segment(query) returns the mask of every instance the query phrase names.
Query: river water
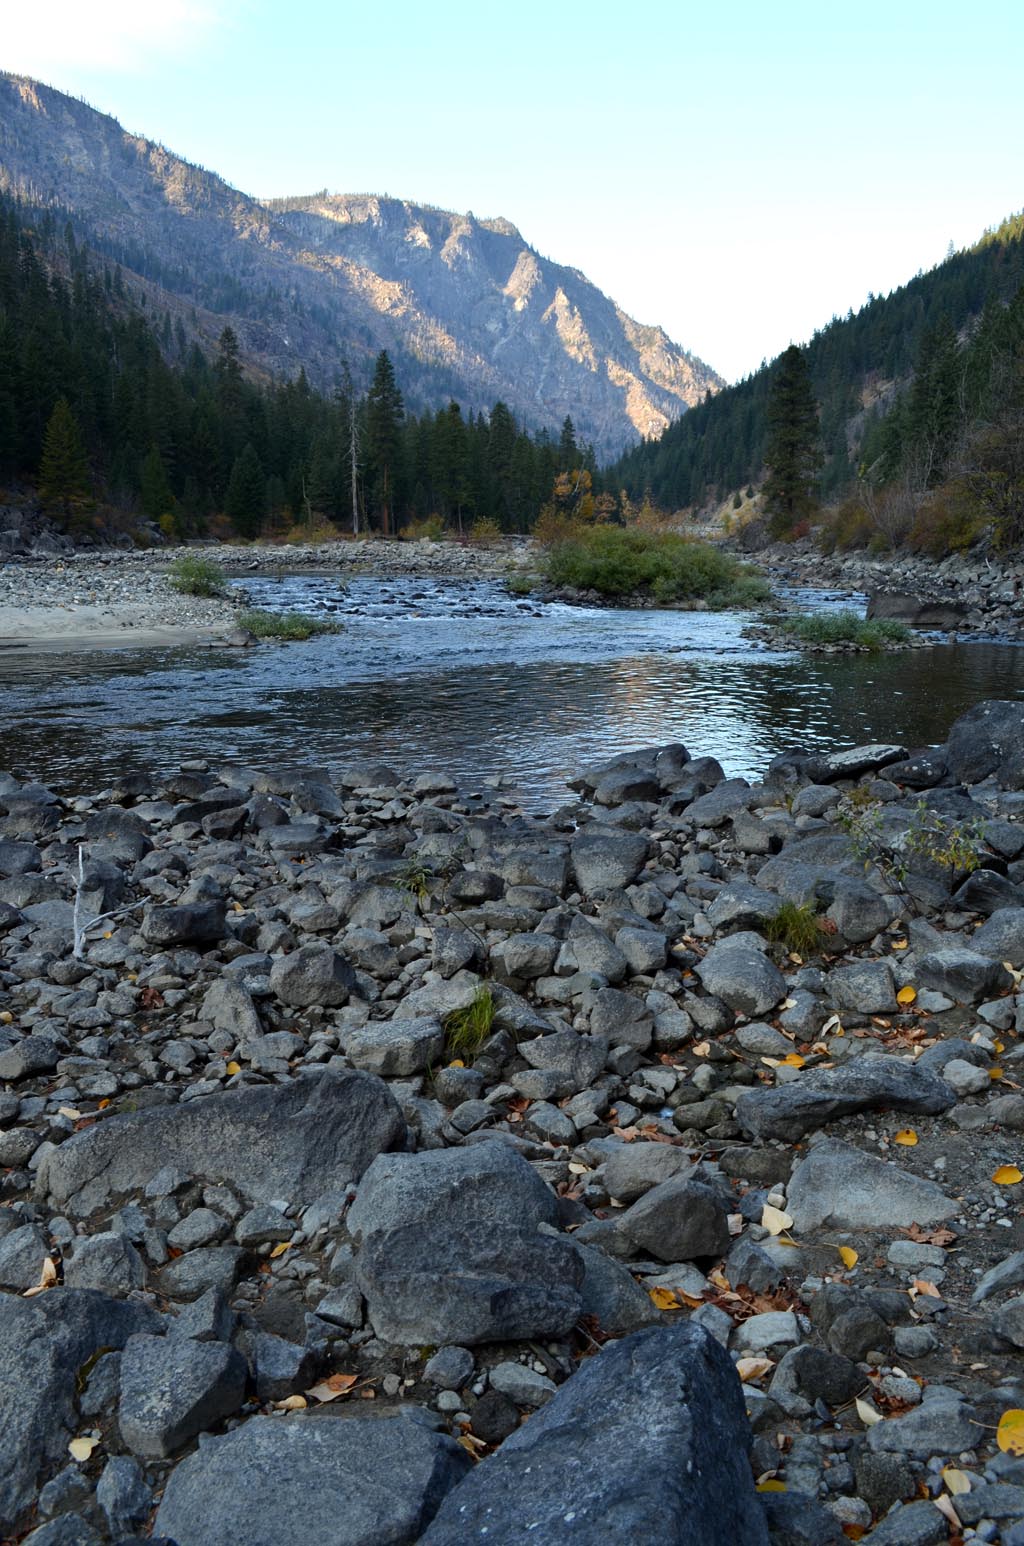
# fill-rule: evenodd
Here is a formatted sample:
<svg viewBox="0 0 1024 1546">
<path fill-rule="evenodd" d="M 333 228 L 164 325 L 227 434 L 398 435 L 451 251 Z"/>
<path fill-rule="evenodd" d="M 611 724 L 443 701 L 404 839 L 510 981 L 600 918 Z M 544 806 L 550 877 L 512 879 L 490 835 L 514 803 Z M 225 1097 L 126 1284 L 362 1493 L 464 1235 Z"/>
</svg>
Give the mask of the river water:
<svg viewBox="0 0 1024 1546">
<path fill-rule="evenodd" d="M 742 637 L 747 614 L 581 609 L 511 598 L 497 582 L 384 581 L 358 577 L 344 588 L 327 575 L 244 580 L 253 604 L 275 610 L 297 609 L 331 615 L 345 626 L 340 635 L 244 651 L 208 647 L 0 656 L 0 767 L 69 792 L 95 792 L 128 771 L 166 771 L 188 758 L 236 759 L 268 766 L 302 762 L 335 767 L 371 757 L 408 772 L 450 770 L 466 789 L 503 774 L 534 808 L 564 799 L 564 779 L 582 764 L 640 745 L 681 739 L 695 754 L 716 755 L 731 775 L 757 776 L 775 753 L 794 744 L 828 748 L 875 739 L 896 740 L 911 747 L 940 741 L 954 718 L 982 697 L 1024 697 L 1024 649 L 997 643 L 953 644 L 939 640 L 927 649 L 890 655 L 821 656 L 767 648 Z M 804 591 L 789 595 L 807 609 L 850 604 L 850 599 Z"/>
</svg>

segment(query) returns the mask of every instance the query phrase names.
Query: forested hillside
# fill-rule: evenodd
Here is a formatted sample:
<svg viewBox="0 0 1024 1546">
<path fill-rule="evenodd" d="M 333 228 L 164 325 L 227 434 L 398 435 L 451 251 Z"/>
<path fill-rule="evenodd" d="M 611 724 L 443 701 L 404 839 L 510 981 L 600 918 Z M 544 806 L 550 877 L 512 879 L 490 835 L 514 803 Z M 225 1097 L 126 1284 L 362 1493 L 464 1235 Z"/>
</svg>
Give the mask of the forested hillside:
<svg viewBox="0 0 1024 1546">
<path fill-rule="evenodd" d="M 502 402 L 487 413 L 464 414 L 453 400 L 432 413 L 406 415 L 400 384 L 386 352 L 378 356 L 370 389 L 359 395 L 345 379 L 330 397 L 312 389 L 302 372 L 292 382 L 263 384 L 245 378 L 234 333 L 225 328 L 211 358 L 189 341 L 179 318 L 143 312 L 144 298 L 120 273 L 77 244 L 72 232 L 9 199 L 0 199 L 0 484 L 38 488 L 47 507 L 74 528 L 102 519 L 96 508 L 106 504 L 157 519 L 168 535 L 234 530 L 243 535 L 326 518 L 345 526 L 390 531 L 432 515 L 460 530 L 483 516 L 509 530 L 526 529 L 562 470 L 579 469 L 578 484 L 593 464 L 593 450 L 578 446 L 571 422 L 564 423 L 560 438 L 525 433 Z"/>
<path fill-rule="evenodd" d="M 973 248 L 952 255 L 939 265 L 886 297 L 871 297 L 858 313 L 834 321 L 813 336 L 805 351 L 814 393 L 819 405 L 819 430 L 823 459 L 819 490 L 826 501 L 848 487 L 864 460 L 880 454 L 879 425 L 921 364 L 927 371 L 941 335 L 962 336 L 976 327 L 987 302 L 1008 303 L 1024 282 L 1024 215 L 1017 215 L 985 235 Z M 672 425 L 658 440 L 647 440 L 624 455 L 605 475 L 610 486 L 624 488 L 636 499 L 648 490 L 655 503 L 670 510 L 703 505 L 761 477 L 765 461 L 768 401 L 775 367 L 764 364 L 754 375 L 706 400 Z"/>
</svg>

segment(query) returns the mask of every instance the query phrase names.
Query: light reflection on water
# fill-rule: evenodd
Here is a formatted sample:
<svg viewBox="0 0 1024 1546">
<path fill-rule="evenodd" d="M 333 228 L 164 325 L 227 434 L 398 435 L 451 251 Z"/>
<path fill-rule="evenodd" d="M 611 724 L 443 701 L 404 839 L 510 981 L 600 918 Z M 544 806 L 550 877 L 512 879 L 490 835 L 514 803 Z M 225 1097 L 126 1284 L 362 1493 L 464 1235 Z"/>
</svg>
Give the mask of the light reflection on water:
<svg viewBox="0 0 1024 1546">
<path fill-rule="evenodd" d="M 342 635 L 243 652 L 208 648 L 0 657 L 0 766 L 68 790 L 96 790 L 125 771 L 169 769 L 185 758 L 240 759 L 266 765 L 294 762 L 339 765 L 362 758 L 387 761 L 407 771 L 450 769 L 469 787 L 486 776 L 505 773 L 534 804 L 562 798 L 565 778 L 581 764 L 638 745 L 681 739 L 697 754 L 715 754 L 730 774 L 757 775 L 776 752 L 797 743 L 819 748 L 879 738 L 916 746 L 940 740 L 956 715 L 981 698 L 1024 695 L 1024 652 L 1004 645 L 945 645 L 889 656 L 810 656 L 770 650 L 742 638 L 743 615 L 585 610 L 515 601 L 489 582 L 455 588 L 434 582 L 353 581 L 345 594 L 326 576 L 245 581 L 256 605 L 330 612 L 346 625 Z M 820 606 L 823 597 L 806 593 L 800 602 Z"/>
</svg>

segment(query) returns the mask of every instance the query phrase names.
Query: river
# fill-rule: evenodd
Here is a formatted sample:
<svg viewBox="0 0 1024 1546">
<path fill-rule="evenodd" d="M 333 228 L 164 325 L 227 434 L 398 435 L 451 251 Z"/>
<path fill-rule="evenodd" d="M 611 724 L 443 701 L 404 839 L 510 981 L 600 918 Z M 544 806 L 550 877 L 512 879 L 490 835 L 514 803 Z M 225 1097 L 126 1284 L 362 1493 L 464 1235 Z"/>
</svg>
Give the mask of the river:
<svg viewBox="0 0 1024 1546">
<path fill-rule="evenodd" d="M 512 598 L 498 582 L 354 579 L 344 588 L 327 575 L 244 580 L 254 605 L 329 614 L 344 625 L 341 634 L 245 651 L 204 647 L 0 656 L 0 767 L 68 792 L 95 792 L 128 771 L 167 771 L 186 758 L 237 759 L 265 766 L 296 763 L 336 766 L 363 759 L 383 760 L 406 772 L 450 770 L 467 790 L 501 774 L 535 809 L 562 802 L 565 778 L 582 764 L 640 745 L 681 739 L 694 753 L 716 755 L 731 775 L 757 776 L 775 753 L 789 746 L 830 747 L 884 738 L 915 747 L 940 741 L 956 715 L 983 697 L 1024 697 L 1024 649 L 1004 644 L 935 642 L 930 648 L 890 655 L 821 656 L 769 648 L 742 637 L 746 614 L 582 609 Z M 802 590 L 789 596 L 806 609 L 850 603 L 849 599 Z"/>
</svg>

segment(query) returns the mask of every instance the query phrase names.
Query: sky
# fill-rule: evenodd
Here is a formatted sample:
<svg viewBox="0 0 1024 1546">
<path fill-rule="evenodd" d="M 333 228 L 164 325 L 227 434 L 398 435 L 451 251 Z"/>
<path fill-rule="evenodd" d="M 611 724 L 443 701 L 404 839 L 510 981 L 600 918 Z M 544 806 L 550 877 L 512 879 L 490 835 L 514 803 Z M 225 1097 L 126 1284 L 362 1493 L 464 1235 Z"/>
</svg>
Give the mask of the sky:
<svg viewBox="0 0 1024 1546">
<path fill-rule="evenodd" d="M 1020 0 L 870 0 L 825 6 L 821 0 L 651 0 L 631 6 L 604 0 L 520 0 L 496 7 L 479 0 L 390 0 L 387 5 L 336 0 L 50 0 L 9 8 L 0 37 L 0 68 L 28 74 L 76 95 L 251 194 L 374 192 L 510 220 L 540 253 L 581 270 L 640 322 L 661 324 L 672 338 L 733 381 L 875 294 L 894 288 L 1024 205 L 1022 168 L 1024 13 Z"/>
</svg>

